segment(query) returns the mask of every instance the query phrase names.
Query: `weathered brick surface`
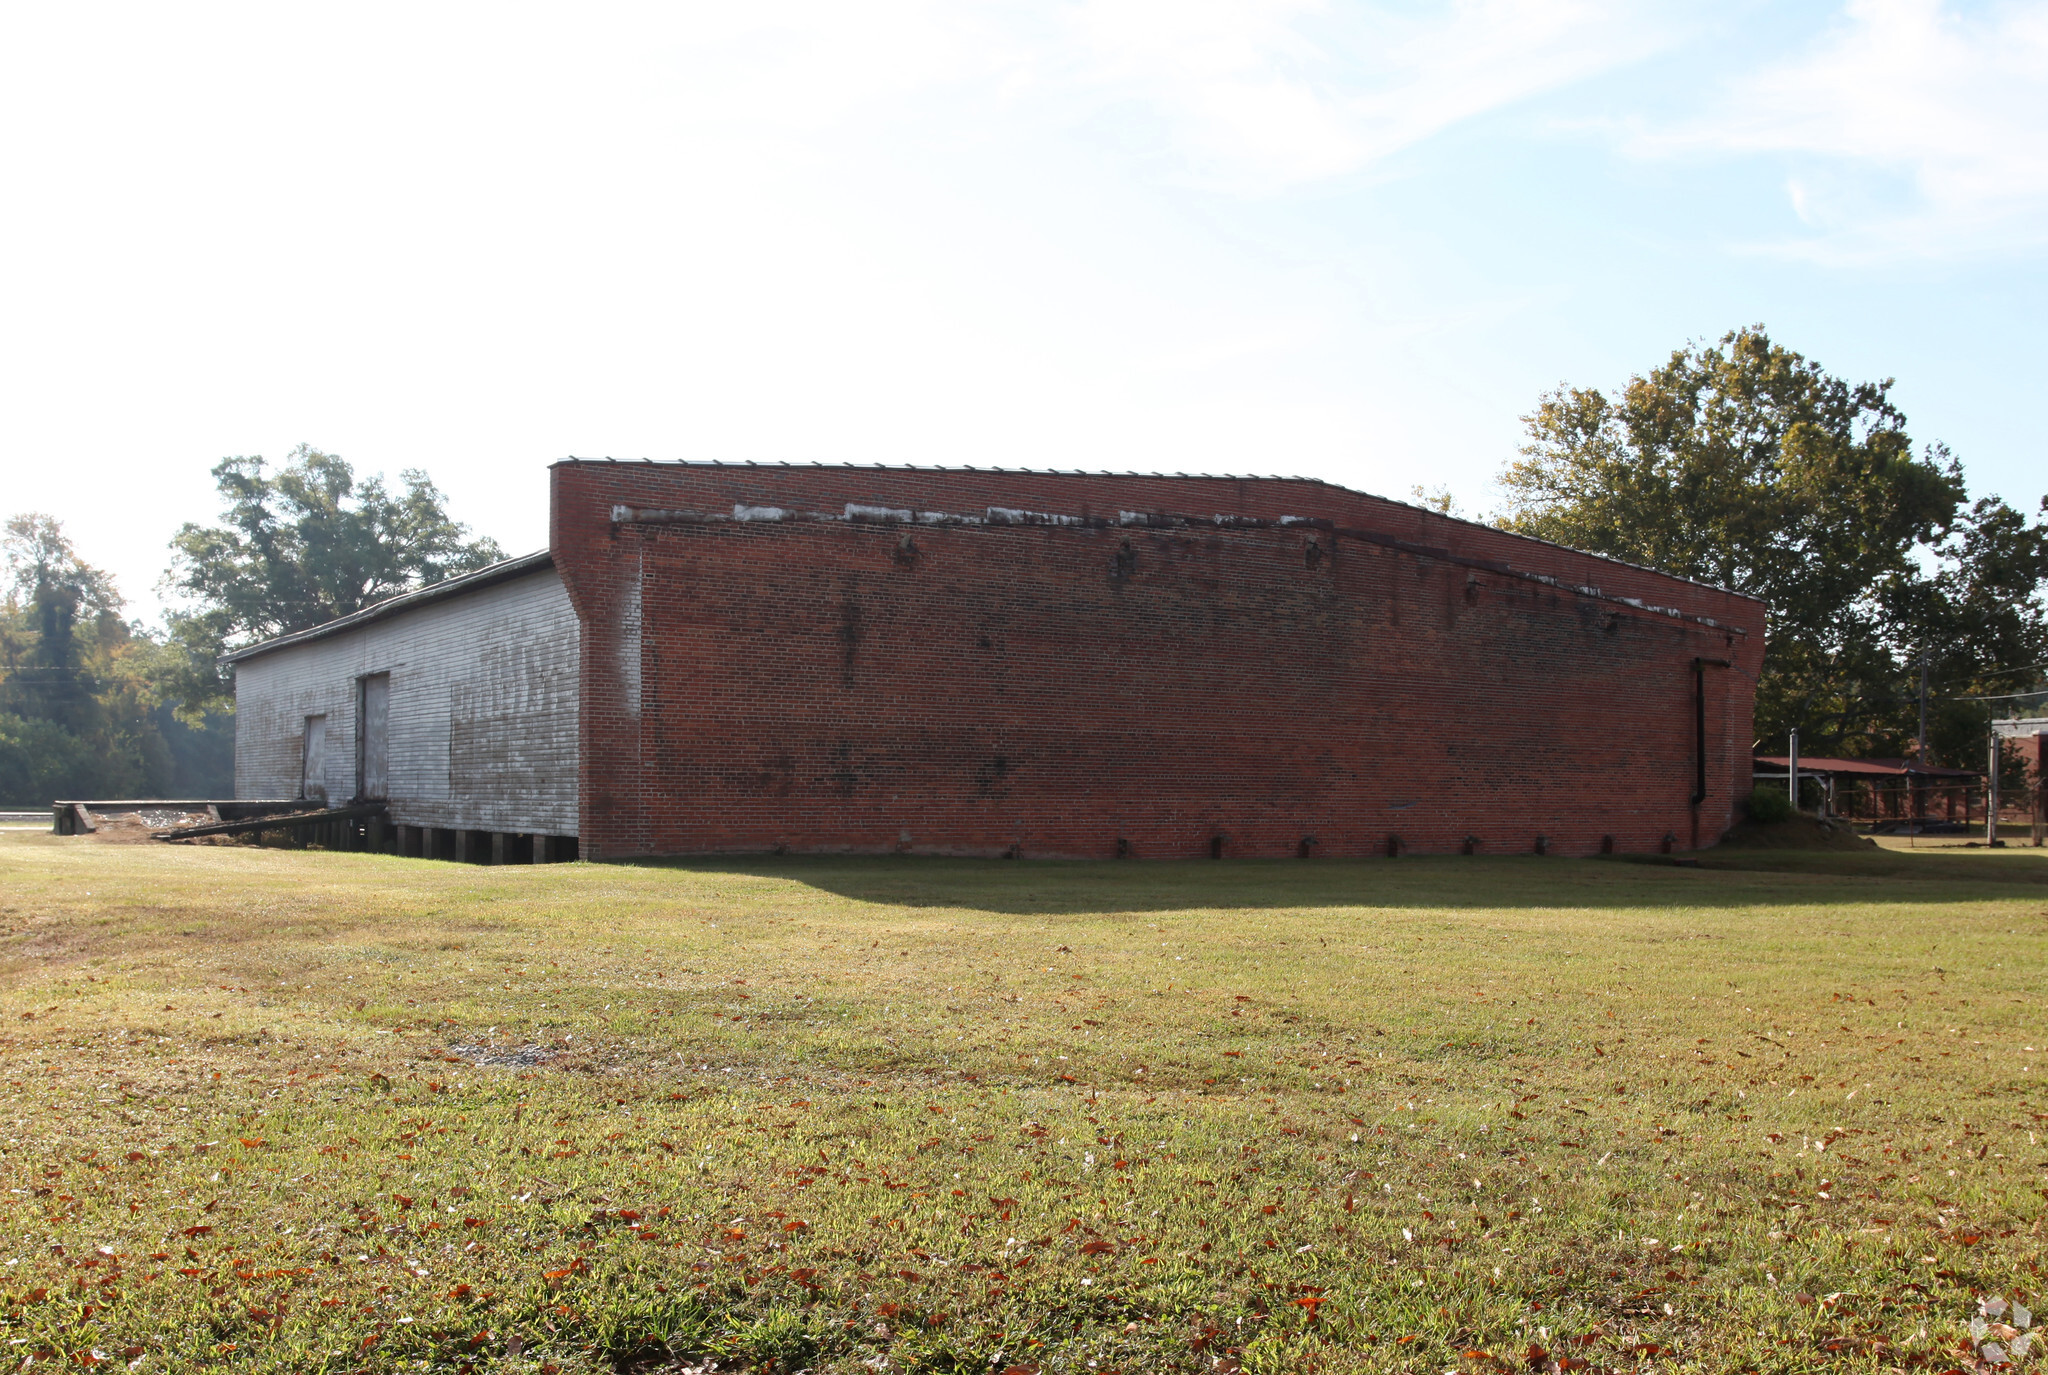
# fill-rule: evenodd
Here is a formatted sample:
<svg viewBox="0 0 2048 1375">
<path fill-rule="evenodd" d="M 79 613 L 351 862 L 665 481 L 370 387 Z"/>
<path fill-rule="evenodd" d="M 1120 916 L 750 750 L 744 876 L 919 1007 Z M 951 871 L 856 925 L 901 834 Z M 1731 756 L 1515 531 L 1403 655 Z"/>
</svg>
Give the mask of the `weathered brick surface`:
<svg viewBox="0 0 2048 1375">
<path fill-rule="evenodd" d="M 387 791 L 392 822 L 414 826 L 574 835 L 577 829 L 579 626 L 559 575 L 547 568 L 430 603 L 370 623 L 256 655 L 236 664 L 236 791 L 238 797 L 298 797 L 305 719 L 326 716 L 325 787 L 329 801 L 343 801 L 357 792 L 357 683 L 364 674 L 390 673 Z"/>
<path fill-rule="evenodd" d="M 1752 600 L 1311 481 L 572 462 L 555 466 L 552 549 L 582 624 L 580 836 L 590 857 L 771 849 L 1105 856 L 1281 855 L 1459 851 L 1583 853 L 1711 842 L 1728 825 L 1749 777 L 1753 687 L 1762 652 L 1762 606 Z M 1289 530 L 915 529 L 837 524 L 613 525 L 614 505 L 728 512 L 735 503 L 836 511 L 848 503 L 972 513 L 994 504 L 1082 516 L 1138 511 L 1323 518 L 1433 551 L 1411 552 L 1356 538 Z M 1694 660 L 1732 661 L 1707 673 L 1708 796 L 1694 808 Z M 1721 629 L 1625 604 L 1628 598 L 1719 622 Z M 1535 578 L 1601 590 L 1590 597 Z"/>
</svg>

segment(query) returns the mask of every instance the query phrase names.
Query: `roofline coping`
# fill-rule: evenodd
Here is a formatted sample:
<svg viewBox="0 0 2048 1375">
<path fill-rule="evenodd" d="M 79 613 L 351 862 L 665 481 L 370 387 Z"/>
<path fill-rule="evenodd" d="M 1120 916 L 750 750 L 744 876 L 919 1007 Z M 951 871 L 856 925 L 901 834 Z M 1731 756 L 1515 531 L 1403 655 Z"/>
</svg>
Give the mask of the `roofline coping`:
<svg viewBox="0 0 2048 1375">
<path fill-rule="evenodd" d="M 763 468 L 922 473 L 980 473 L 1000 475 L 1204 480 L 1310 484 L 1387 503 L 1440 519 L 1593 559 L 1752 602 L 1767 609 L 1766 599 L 1730 588 L 1693 579 L 1661 569 L 1510 530 L 1329 481 L 1307 476 L 1017 468 L 968 465 L 871 464 L 740 460 L 678 460 L 586 458 L 571 455 L 549 464 L 550 469 L 563 466 L 593 466 L 679 468 Z"/>
</svg>

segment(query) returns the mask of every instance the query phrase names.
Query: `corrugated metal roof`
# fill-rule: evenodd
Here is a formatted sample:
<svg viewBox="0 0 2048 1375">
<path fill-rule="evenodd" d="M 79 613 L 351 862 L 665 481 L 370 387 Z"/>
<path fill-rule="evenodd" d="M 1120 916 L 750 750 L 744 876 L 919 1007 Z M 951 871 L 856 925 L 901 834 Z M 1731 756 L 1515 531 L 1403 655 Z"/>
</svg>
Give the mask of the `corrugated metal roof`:
<svg viewBox="0 0 2048 1375">
<path fill-rule="evenodd" d="M 302 644 L 366 625 L 450 597 L 460 595 L 553 567 L 551 552 L 546 550 L 512 558 L 387 599 L 321 625 L 247 646 L 222 656 L 222 663 L 236 663 L 268 652 Z"/>
</svg>

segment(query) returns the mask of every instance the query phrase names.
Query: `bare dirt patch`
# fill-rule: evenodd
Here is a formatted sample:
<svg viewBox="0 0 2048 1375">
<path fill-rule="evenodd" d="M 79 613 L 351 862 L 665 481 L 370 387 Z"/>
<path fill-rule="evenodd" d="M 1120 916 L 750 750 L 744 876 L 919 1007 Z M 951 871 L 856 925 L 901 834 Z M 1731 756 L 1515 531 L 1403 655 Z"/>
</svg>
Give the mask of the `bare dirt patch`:
<svg viewBox="0 0 2048 1375">
<path fill-rule="evenodd" d="M 555 1059 L 558 1052 L 536 1045 L 505 1047 L 464 1043 L 457 1043 L 448 1047 L 451 1054 L 477 1066 L 529 1069 L 544 1065 Z"/>
</svg>

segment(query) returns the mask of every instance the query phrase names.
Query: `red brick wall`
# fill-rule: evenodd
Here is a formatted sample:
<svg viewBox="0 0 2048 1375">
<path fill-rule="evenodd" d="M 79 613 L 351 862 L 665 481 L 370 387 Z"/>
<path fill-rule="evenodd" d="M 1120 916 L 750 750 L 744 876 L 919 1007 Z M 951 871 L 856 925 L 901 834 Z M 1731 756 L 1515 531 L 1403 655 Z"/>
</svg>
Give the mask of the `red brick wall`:
<svg viewBox="0 0 2048 1375">
<path fill-rule="evenodd" d="M 1473 836 L 1481 853 L 1596 852 L 1607 835 L 1624 852 L 1713 841 L 1748 784 L 1753 683 L 1763 644 L 1758 602 L 1311 481 L 568 462 L 554 468 L 553 552 L 583 621 L 581 836 L 593 857 L 772 849 L 1114 856 L 1121 840 L 1137 858 L 1231 855 L 1343 855 L 1457 851 Z M 1131 510 L 1327 519 L 1434 553 L 1322 532 L 1313 569 L 1302 530 L 919 528 L 902 551 L 903 528 L 826 524 L 612 525 L 613 505 L 729 512 L 735 502 L 837 511 L 849 502 L 976 514 L 993 504 L 1084 516 Z M 1694 810 L 1693 660 L 1732 659 L 1733 669 L 1708 669 L 1709 797 Z M 1626 605 L 1621 597 L 1681 610 L 1725 629 Z M 1119 578 L 1113 564 L 1126 539 L 1136 566 Z M 1598 587 L 1593 597 L 1515 573 Z"/>
</svg>

